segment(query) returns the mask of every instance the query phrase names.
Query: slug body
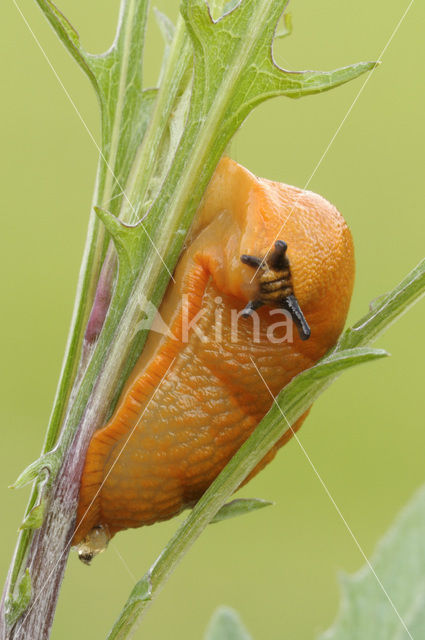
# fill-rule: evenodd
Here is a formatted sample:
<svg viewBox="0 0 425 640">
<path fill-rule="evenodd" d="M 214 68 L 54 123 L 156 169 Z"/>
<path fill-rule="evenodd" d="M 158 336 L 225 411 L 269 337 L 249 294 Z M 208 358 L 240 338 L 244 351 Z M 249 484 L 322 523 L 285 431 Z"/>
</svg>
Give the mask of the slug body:
<svg viewBox="0 0 425 640">
<path fill-rule="evenodd" d="M 270 408 L 273 399 L 254 366 L 254 361 L 274 396 L 300 371 L 312 366 L 335 343 L 343 327 L 351 297 L 354 275 L 353 247 L 350 232 L 338 211 L 319 195 L 257 177 L 228 158 L 221 159 L 197 213 L 189 237 L 159 311 L 160 319 L 171 329 L 167 334 L 151 331 L 146 347 L 135 367 L 110 422 L 94 434 L 87 453 L 81 484 L 74 545 L 89 540 L 91 532 L 103 527 L 110 536 L 123 529 L 142 526 L 170 518 L 196 502 Z M 250 476 L 255 475 L 290 437 L 287 433 Z M 270 275 L 271 264 L 275 268 L 280 259 L 279 276 Z M 291 295 L 302 315 L 290 308 Z M 293 426 L 300 428 L 305 415 Z"/>
</svg>

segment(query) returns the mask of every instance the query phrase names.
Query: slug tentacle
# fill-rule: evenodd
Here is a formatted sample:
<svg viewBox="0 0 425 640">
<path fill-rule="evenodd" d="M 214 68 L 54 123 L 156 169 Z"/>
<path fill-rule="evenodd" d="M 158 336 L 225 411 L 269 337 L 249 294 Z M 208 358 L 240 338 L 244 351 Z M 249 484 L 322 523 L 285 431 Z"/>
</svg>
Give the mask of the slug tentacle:
<svg viewBox="0 0 425 640">
<path fill-rule="evenodd" d="M 338 211 L 322 197 L 290 186 L 258 178 L 228 158 L 222 158 L 201 202 L 173 277 L 158 311 L 158 327 L 166 327 L 160 332 L 151 329 L 145 348 L 132 372 L 109 423 L 95 433 L 88 448 L 81 483 L 74 544 L 80 545 L 81 559 L 87 562 L 106 545 L 108 539 L 120 530 L 151 524 L 171 517 L 194 505 L 271 407 L 270 389 L 275 396 L 295 375 L 314 364 L 336 341 L 344 325 L 352 290 L 354 274 L 353 248 L 350 232 Z M 293 432 L 289 430 L 249 476 L 248 480 L 272 459 Z M 285 240 L 274 241 L 285 223 Z M 269 388 L 259 380 L 257 366 Z M 299 429 L 306 414 L 292 428 Z M 252 323 L 242 318 L 251 314 Z M 280 310 L 283 318 L 275 322 Z"/>
<path fill-rule="evenodd" d="M 272 269 L 277 270 L 289 269 L 289 262 L 286 254 L 287 248 L 287 243 L 281 240 L 275 241 L 275 247 L 268 260 L 269 264 Z"/>
<path fill-rule="evenodd" d="M 254 256 L 243 254 L 240 259 L 245 264 L 254 268 L 258 269 L 263 267 L 262 259 L 258 258 Z"/>
<path fill-rule="evenodd" d="M 292 293 L 283 300 L 281 304 L 283 308 L 287 310 L 290 314 L 296 326 L 300 336 L 301 340 L 307 340 L 311 335 L 311 331 L 300 308 L 296 297 Z"/>
</svg>

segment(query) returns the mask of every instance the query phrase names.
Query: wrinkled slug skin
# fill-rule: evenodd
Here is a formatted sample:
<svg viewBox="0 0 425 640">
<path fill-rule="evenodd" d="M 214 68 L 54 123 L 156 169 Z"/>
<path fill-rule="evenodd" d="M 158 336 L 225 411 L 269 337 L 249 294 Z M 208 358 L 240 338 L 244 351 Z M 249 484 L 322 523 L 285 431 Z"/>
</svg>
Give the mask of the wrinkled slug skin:
<svg viewBox="0 0 425 640">
<path fill-rule="evenodd" d="M 149 524 L 172 517 L 196 502 L 270 408 L 272 398 L 251 362 L 253 358 L 274 395 L 297 374 L 317 361 L 336 341 L 344 325 L 352 291 L 354 275 L 353 247 L 350 232 L 338 211 L 319 195 L 282 184 L 258 178 L 228 158 L 223 157 L 207 189 L 175 272 L 175 284 L 170 284 L 160 309 L 160 317 L 171 327 L 172 337 L 151 332 L 145 349 L 134 369 L 110 422 L 94 434 L 88 449 L 81 485 L 74 544 L 78 544 L 95 525 L 105 524 L 112 535 L 120 530 Z M 275 344 L 266 335 L 269 325 L 282 321 L 283 315 L 270 315 L 271 307 L 264 306 L 257 312 L 261 319 L 260 339 L 254 342 L 252 318 L 239 318 L 237 325 L 237 343 L 232 335 L 231 309 L 242 310 L 258 288 L 253 269 L 241 262 L 240 255 L 247 254 L 262 257 L 278 238 L 286 242 L 295 295 L 311 329 L 311 337 L 303 342 L 294 328 L 292 340 Z M 204 333 L 204 340 L 191 329 L 187 341 L 182 334 L 182 313 L 193 319 L 202 310 L 197 326 Z M 251 475 L 257 473 L 290 437 L 285 435 Z M 182 306 L 182 294 L 187 296 L 187 306 Z M 221 327 L 217 328 L 216 316 L 221 316 Z M 300 428 L 305 415 L 294 426 Z"/>
</svg>

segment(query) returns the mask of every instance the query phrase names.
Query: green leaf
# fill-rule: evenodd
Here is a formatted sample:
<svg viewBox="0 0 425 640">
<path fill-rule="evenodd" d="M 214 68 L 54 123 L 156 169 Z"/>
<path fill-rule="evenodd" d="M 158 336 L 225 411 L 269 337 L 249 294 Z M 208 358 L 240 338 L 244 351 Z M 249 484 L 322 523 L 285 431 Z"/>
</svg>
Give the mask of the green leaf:
<svg viewBox="0 0 425 640">
<path fill-rule="evenodd" d="M 31 582 L 31 577 L 28 569 L 27 568 L 17 586 L 17 591 L 16 595 L 9 596 L 6 603 L 6 618 L 7 624 L 11 627 L 26 610 L 28 607 L 31 600 L 32 591 Z"/>
<path fill-rule="evenodd" d="M 214 613 L 210 622 L 209 626 L 205 635 L 204 640 L 251 640 L 251 636 L 244 627 L 238 614 L 231 608 L 222 606 Z"/>
<path fill-rule="evenodd" d="M 142 72 L 143 66 L 142 62 L 148 4 L 147 0 L 126 0 L 122 3 L 119 27 L 113 45 L 105 54 L 99 55 L 86 54 L 86 59 L 90 69 L 96 78 L 97 91 L 102 113 L 102 150 L 107 162 L 107 172 L 105 178 L 108 192 L 103 204 L 113 203 L 112 213 L 119 212 L 123 193 L 136 151 L 142 140 L 151 114 L 157 91 L 143 91 Z"/>
<path fill-rule="evenodd" d="M 112 204 L 114 214 L 119 211 L 124 189 L 136 151 L 143 138 L 156 96 L 156 90 L 143 91 L 142 78 L 142 64 L 148 4 L 148 0 L 126 0 L 122 3 L 118 28 L 113 45 L 104 54 L 96 55 L 87 52 L 81 45 L 77 31 L 51 0 L 36 0 L 45 15 L 70 53 L 77 61 L 93 84 L 101 107 L 102 125 L 102 140 L 101 149 L 103 164 L 103 178 L 105 189 L 103 201 L 97 202 L 99 206 Z"/>
<path fill-rule="evenodd" d="M 229 13 L 230 12 L 234 10 L 238 4 L 239 4 L 240 0 L 228 0 L 225 4 L 223 10 L 223 14 Z"/>
<path fill-rule="evenodd" d="M 371 559 L 373 570 L 367 565 L 352 576 L 343 575 L 341 579 L 341 599 L 340 612 L 334 625 L 326 632 L 320 636 L 319 640 L 390 640 L 404 640 L 409 637 L 419 640 L 425 636 L 425 488 L 424 486 L 403 510 L 393 525 L 381 541 Z"/>
<path fill-rule="evenodd" d="M 55 475 L 60 465 L 60 452 L 56 451 L 51 452 L 43 455 L 32 463 L 21 472 L 17 479 L 9 488 L 14 489 L 19 489 L 24 487 L 35 480 L 38 479 L 41 473 L 47 472 L 49 476 Z"/>
<path fill-rule="evenodd" d="M 220 509 L 211 521 L 211 523 L 216 523 L 255 511 L 274 504 L 273 502 L 255 498 L 242 498 L 240 499 L 235 499 L 224 505 Z"/>
<path fill-rule="evenodd" d="M 103 223 L 114 243 L 120 263 L 120 276 L 126 279 L 131 278 L 131 273 L 135 272 L 139 263 L 139 252 L 140 240 L 144 233 L 143 222 L 133 226 L 124 223 L 110 212 L 98 207 L 93 207 L 98 217 Z"/>
<path fill-rule="evenodd" d="M 251 110 L 259 103 L 274 96 L 283 95 L 294 98 L 329 90 L 353 79 L 376 66 L 374 62 L 359 63 L 332 71 L 313 71 L 289 72 L 278 67 L 272 59 L 271 52 L 275 28 L 286 4 L 285 0 L 245 0 L 215 23 L 212 19 L 204 0 L 183 0 L 182 11 L 194 46 L 195 58 L 194 108 L 205 116 L 213 110 L 219 110 L 223 130 L 229 129 L 236 130 Z M 248 38 L 247 29 L 251 32 Z"/>
<path fill-rule="evenodd" d="M 308 397 L 311 405 L 324 390 L 323 382 L 329 383 L 343 371 L 356 365 L 383 358 L 389 355 L 385 350 L 360 347 L 341 351 L 336 351 L 326 356 L 315 365 L 296 376 L 278 395 L 275 403 L 270 410 L 267 416 L 275 415 L 275 419 L 279 419 L 280 409 L 284 412 L 290 422 L 290 415 L 294 407 L 298 405 L 303 397 Z M 297 410 L 295 415 L 298 417 L 302 414 Z"/>
<path fill-rule="evenodd" d="M 164 50 L 162 63 L 158 81 L 159 86 L 163 79 L 169 55 L 171 46 L 175 33 L 175 26 L 169 18 L 156 7 L 154 7 L 154 14 L 159 28 L 163 37 L 165 45 Z"/>
<path fill-rule="evenodd" d="M 51 0 L 35 0 L 63 43 L 70 53 L 77 61 L 88 76 L 96 89 L 96 79 L 89 67 L 85 54 L 80 44 L 79 34 L 69 21 Z"/>
<path fill-rule="evenodd" d="M 425 295 L 425 257 L 393 290 L 374 299 L 369 313 L 353 326 L 345 331 L 338 342 L 336 349 L 344 349 L 357 346 L 375 340 L 383 330 L 387 328 L 403 314 L 416 302 Z"/>
<path fill-rule="evenodd" d="M 114 627 L 107 636 L 107 640 L 124 640 L 130 637 L 131 632 L 137 624 L 137 620 L 140 606 L 146 606 L 150 601 L 152 597 L 152 585 L 149 573 L 137 582 L 130 595 L 123 610 L 123 615 L 120 621 L 114 625 Z"/>
<path fill-rule="evenodd" d="M 282 26 L 278 28 L 275 34 L 275 39 L 282 39 L 292 34 L 293 29 L 292 18 L 292 13 L 284 13 L 282 20 Z"/>
<path fill-rule="evenodd" d="M 34 506 L 26 516 L 23 521 L 20 527 L 20 530 L 29 529 L 39 529 L 43 522 L 46 506 L 46 500 L 42 497 L 38 505 Z"/>
<path fill-rule="evenodd" d="M 162 12 L 156 7 L 154 7 L 154 12 L 155 16 L 166 46 L 170 46 L 172 42 L 173 38 L 175 34 L 175 26 L 171 20 Z"/>
</svg>

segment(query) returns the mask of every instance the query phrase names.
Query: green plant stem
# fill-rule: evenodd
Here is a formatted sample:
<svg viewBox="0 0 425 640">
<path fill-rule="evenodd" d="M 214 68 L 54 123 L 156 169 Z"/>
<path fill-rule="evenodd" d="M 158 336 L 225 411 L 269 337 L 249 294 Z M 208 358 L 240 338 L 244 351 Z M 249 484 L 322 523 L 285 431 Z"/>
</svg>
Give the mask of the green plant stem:
<svg viewBox="0 0 425 640">
<path fill-rule="evenodd" d="M 58 438 L 73 384 L 76 377 L 80 359 L 85 329 L 93 301 L 100 270 L 100 257 L 103 250 L 105 234 L 104 230 L 93 212 L 90 216 L 89 225 L 80 274 L 73 314 L 67 343 L 57 389 L 41 455 L 45 454 L 52 450 Z M 19 532 L 17 544 L 10 574 L 10 590 L 13 591 L 27 553 L 33 532 L 30 528 Z M 40 491 L 40 483 L 36 482 L 33 488 L 25 511 L 24 520 L 38 502 Z M 102 161 L 98 169 L 99 177 L 93 200 L 97 202 L 104 183 L 104 169 Z"/>
<path fill-rule="evenodd" d="M 351 328 L 344 332 L 335 348 L 314 367 L 301 373 L 282 390 L 266 416 L 201 498 L 145 576 L 135 585 L 121 613 L 109 635 L 107 640 L 124 640 L 131 637 L 149 607 L 160 592 L 176 567 L 218 511 L 256 466 L 284 434 L 343 370 L 372 358 L 382 356 L 386 352 L 364 350 L 364 346 L 371 343 L 425 293 L 425 259 L 393 290 L 383 296 L 376 307 Z"/>
<path fill-rule="evenodd" d="M 142 144 L 137 153 L 131 173 L 129 177 L 128 188 L 129 197 L 123 201 L 122 211 L 119 218 L 128 222 L 137 220 L 138 214 L 146 199 L 147 190 L 158 161 L 159 149 L 169 122 L 170 115 L 181 87 L 182 81 L 189 68 L 193 54 L 191 45 L 183 19 L 179 17 L 174 38 L 167 62 L 166 68 L 150 122 Z"/>
<path fill-rule="evenodd" d="M 58 436 L 61 430 L 74 383 L 77 377 L 84 339 L 84 334 L 93 303 L 102 263 L 107 235 L 104 227 L 100 222 L 93 209 L 94 205 L 106 205 L 112 199 L 116 181 L 111 168 L 116 166 L 119 134 L 123 113 L 123 104 L 114 111 L 115 118 L 112 123 L 108 120 L 105 105 L 101 103 L 102 129 L 102 147 L 99 159 L 87 234 L 80 271 L 74 307 L 61 371 L 41 455 L 50 452 L 57 442 Z M 9 573 L 5 592 L 13 593 L 19 576 L 23 574 L 23 567 L 34 532 L 31 528 L 19 532 L 15 551 Z M 32 490 L 24 516 L 25 520 L 40 498 L 41 483 L 37 481 Z M 45 11 L 48 4 L 43 0 L 36 0 L 42 10 Z M 129 3 L 125 0 L 122 5 L 122 15 Z M 111 144 L 108 139 L 107 130 L 109 128 Z M 80 64 L 82 59 L 74 55 Z M 58 455 L 64 454 L 64 447 Z"/>
</svg>

